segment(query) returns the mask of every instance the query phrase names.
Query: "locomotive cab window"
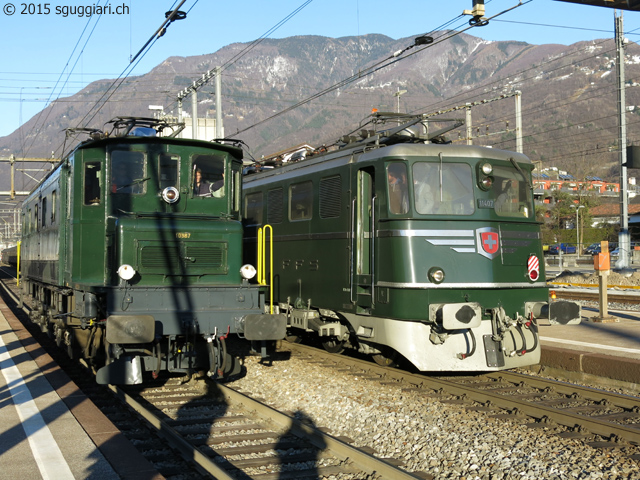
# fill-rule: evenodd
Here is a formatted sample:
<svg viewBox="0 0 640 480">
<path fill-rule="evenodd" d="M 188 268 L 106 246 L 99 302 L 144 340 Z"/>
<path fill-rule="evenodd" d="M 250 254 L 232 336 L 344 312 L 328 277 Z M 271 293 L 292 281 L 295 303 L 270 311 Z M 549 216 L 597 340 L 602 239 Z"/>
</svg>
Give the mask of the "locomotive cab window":
<svg viewBox="0 0 640 480">
<path fill-rule="evenodd" d="M 529 218 L 533 213 L 531 195 L 531 191 L 527 183 L 520 173 L 512 167 L 494 166 L 494 181 L 492 190 L 494 197 L 494 210 L 497 215 L 503 217 Z"/>
<path fill-rule="evenodd" d="M 455 215 L 470 215 L 474 213 L 475 209 L 473 190 L 473 181 L 471 168 L 468 164 L 456 163 L 438 163 L 416 162 L 412 169 L 414 189 L 414 204 L 417 213 L 422 214 Z"/>
<path fill-rule="evenodd" d="M 212 197 L 217 198 L 224 197 L 225 193 L 225 157 L 221 155 L 194 155 L 192 158 L 192 177 L 191 181 L 193 196 L 202 197 Z"/>
<path fill-rule="evenodd" d="M 101 181 L 100 177 L 101 171 L 101 162 L 87 162 L 84 166 L 84 205 L 100 205 L 101 199 Z"/>
<path fill-rule="evenodd" d="M 408 212 L 409 199 L 407 177 L 407 169 L 405 164 L 397 162 L 388 165 L 387 169 L 389 204 L 389 209 L 392 214 L 404 214 Z"/>
<path fill-rule="evenodd" d="M 115 150 L 111 152 L 111 161 L 112 181 L 111 192 L 121 194 L 143 194 L 146 190 L 146 183 L 149 179 L 145 174 L 145 154 L 142 152 L 123 150 Z"/>
</svg>

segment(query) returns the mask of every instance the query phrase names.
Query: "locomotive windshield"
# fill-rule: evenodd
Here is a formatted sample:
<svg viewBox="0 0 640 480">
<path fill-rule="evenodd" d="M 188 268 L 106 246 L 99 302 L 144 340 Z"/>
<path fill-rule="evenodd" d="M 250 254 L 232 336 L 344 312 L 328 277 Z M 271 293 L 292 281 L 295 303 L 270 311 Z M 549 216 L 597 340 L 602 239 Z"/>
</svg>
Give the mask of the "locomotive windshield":
<svg viewBox="0 0 640 480">
<path fill-rule="evenodd" d="M 201 154 L 192 156 L 192 190 L 194 196 L 203 197 L 215 197 L 219 198 L 224 196 L 224 177 L 225 173 L 224 169 L 225 161 L 225 157 L 221 155 L 207 155 Z"/>
<path fill-rule="evenodd" d="M 415 162 L 413 166 L 414 200 L 417 213 L 422 214 L 457 215 L 470 215 L 474 213 L 475 209 L 473 191 L 473 181 L 471 168 L 468 164 L 458 163 L 439 163 Z"/>
<path fill-rule="evenodd" d="M 112 177 L 111 193 L 142 194 L 146 192 L 146 182 L 148 179 L 145 174 L 146 163 L 145 160 L 145 154 L 141 152 L 125 150 L 113 150 L 111 153 Z"/>
<path fill-rule="evenodd" d="M 526 180 L 521 173 L 511 167 L 494 166 L 494 181 L 492 190 L 495 198 L 494 205 L 494 209 L 497 215 L 504 217 L 520 217 L 528 218 L 532 212 L 531 203 L 531 191 Z"/>
</svg>

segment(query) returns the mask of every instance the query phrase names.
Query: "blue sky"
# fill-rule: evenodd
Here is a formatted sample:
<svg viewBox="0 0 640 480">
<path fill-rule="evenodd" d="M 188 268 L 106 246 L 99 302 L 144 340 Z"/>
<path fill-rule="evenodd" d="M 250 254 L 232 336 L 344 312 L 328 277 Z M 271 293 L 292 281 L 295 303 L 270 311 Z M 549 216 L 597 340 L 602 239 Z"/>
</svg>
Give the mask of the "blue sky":
<svg viewBox="0 0 640 480">
<path fill-rule="evenodd" d="M 49 3 L 21 4 L 11 0 L 16 12 L 8 16 L 9 3 L 0 2 L 4 6 L 0 19 L 4 39 L 0 64 L 0 136 L 8 135 L 42 109 L 48 99 L 70 96 L 92 81 L 103 78 L 116 78 L 128 67 L 130 58 L 140 50 L 164 21 L 166 12 L 178 5 L 180 1 L 166 0 L 53 0 Z M 420 0 L 412 2 L 390 2 L 386 0 L 309 0 L 247 0 L 241 1 L 187 0 L 180 9 L 188 12 L 186 19 L 174 22 L 131 71 L 131 76 L 144 74 L 169 56 L 187 56 L 211 53 L 230 43 L 254 41 L 302 6 L 301 10 L 268 37 L 275 38 L 309 34 L 336 37 L 380 33 L 396 39 L 425 33 L 444 25 L 472 6 L 472 0 Z M 466 32 L 488 40 L 518 40 L 534 44 L 557 43 L 569 45 L 578 41 L 613 37 L 614 10 L 550 0 L 532 0 L 492 20 L 489 25 Z M 640 12 L 624 12 L 624 28 L 630 40 L 640 42 Z M 88 17 L 70 13 L 70 8 L 110 5 L 114 14 Z M 486 0 L 486 16 L 490 17 L 517 5 L 518 0 Z M 459 18 L 450 27 L 461 27 L 468 20 Z"/>
</svg>

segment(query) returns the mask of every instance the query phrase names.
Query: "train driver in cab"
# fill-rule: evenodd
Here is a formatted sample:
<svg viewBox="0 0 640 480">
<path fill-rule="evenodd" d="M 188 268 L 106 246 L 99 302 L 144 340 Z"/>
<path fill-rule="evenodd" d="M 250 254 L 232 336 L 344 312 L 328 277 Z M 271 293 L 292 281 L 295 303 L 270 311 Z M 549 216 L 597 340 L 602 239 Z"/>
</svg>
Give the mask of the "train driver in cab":
<svg viewBox="0 0 640 480">
<path fill-rule="evenodd" d="M 224 196 L 224 172 L 220 173 L 221 178 L 211 183 L 205 179 L 201 168 L 196 168 L 194 178 L 194 186 L 193 190 L 194 196 L 219 197 L 217 198 Z"/>
<path fill-rule="evenodd" d="M 210 193 L 209 187 L 210 183 L 202 178 L 202 172 L 200 168 L 195 170 L 194 191 L 194 195 L 200 196 L 209 195 Z"/>
</svg>

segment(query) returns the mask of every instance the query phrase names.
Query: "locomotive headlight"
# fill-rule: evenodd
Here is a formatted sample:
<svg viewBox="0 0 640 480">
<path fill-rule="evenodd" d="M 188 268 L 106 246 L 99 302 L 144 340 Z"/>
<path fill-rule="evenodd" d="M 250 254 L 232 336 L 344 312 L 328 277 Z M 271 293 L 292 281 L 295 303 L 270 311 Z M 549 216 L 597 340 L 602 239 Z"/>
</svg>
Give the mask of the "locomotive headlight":
<svg viewBox="0 0 640 480">
<path fill-rule="evenodd" d="M 126 281 L 127 281 L 133 278 L 136 273 L 135 269 L 131 266 L 127 264 L 123 264 L 118 268 L 117 272 L 120 278 Z"/>
<path fill-rule="evenodd" d="M 166 187 L 162 192 L 162 197 L 164 201 L 170 204 L 172 204 L 178 201 L 179 197 L 179 192 L 177 188 L 172 186 L 170 187 Z"/>
<path fill-rule="evenodd" d="M 249 280 L 255 277 L 256 273 L 256 268 L 249 264 L 246 264 L 241 267 L 240 271 L 241 275 L 244 279 Z"/>
<path fill-rule="evenodd" d="M 491 174 L 493 170 L 493 166 L 489 163 L 485 163 L 481 166 L 481 170 L 483 174 L 488 176 L 489 175 Z"/>
<path fill-rule="evenodd" d="M 429 280 L 433 283 L 439 284 L 443 282 L 445 277 L 445 274 L 443 270 L 439 267 L 432 267 L 428 272 L 428 276 Z"/>
</svg>

